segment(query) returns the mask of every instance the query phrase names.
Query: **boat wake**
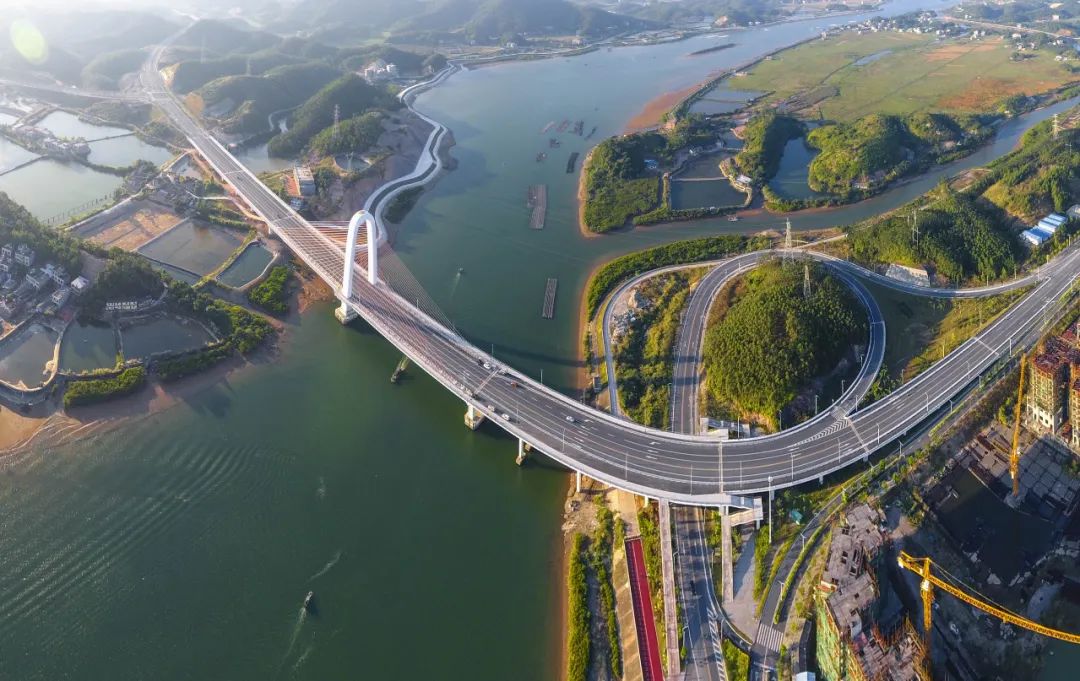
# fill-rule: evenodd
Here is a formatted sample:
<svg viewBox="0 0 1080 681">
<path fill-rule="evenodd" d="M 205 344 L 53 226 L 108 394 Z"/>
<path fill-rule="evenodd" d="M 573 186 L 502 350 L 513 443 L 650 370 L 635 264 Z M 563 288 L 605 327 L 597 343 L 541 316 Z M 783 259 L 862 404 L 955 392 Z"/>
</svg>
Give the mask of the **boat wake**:
<svg viewBox="0 0 1080 681">
<path fill-rule="evenodd" d="M 289 659 L 295 647 L 301 631 L 308 616 L 308 609 L 303 605 L 301 605 L 292 632 L 288 647 L 279 664 L 278 676 L 281 670 Z"/>
<path fill-rule="evenodd" d="M 342 556 L 342 551 L 338 550 L 331 560 L 326 563 L 322 568 L 309 578 L 309 581 L 313 581 L 323 576 L 327 573 L 338 563 Z"/>
</svg>

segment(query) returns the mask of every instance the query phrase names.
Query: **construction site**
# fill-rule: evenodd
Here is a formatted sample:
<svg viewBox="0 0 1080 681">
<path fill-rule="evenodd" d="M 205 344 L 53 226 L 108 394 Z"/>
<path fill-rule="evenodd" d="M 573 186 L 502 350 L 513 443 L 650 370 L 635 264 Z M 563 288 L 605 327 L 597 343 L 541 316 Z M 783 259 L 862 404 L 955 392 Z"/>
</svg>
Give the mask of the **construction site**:
<svg viewBox="0 0 1080 681">
<path fill-rule="evenodd" d="M 945 455 L 944 463 L 921 479 L 917 475 L 882 499 L 880 508 L 865 502 L 848 508 L 832 529 L 814 596 L 813 667 L 819 679 L 929 679 L 1036 678 L 1053 640 L 1080 643 L 1080 558 L 1080 461 L 1075 450 L 1080 419 L 1080 353 L 1075 322 L 1045 337 L 1030 356 L 1024 356 L 985 399 L 981 425 L 935 444 L 930 457 Z"/>
</svg>

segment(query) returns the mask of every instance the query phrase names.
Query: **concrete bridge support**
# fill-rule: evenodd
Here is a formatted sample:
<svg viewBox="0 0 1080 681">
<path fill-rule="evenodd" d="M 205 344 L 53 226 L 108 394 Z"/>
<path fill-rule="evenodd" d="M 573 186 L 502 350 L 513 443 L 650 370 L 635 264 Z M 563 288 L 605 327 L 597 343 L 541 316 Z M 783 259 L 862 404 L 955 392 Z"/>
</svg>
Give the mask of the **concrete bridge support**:
<svg viewBox="0 0 1080 681">
<path fill-rule="evenodd" d="M 342 303 L 334 315 L 344 324 L 356 318 L 356 313 L 348 304 L 353 292 L 353 277 L 356 249 L 360 225 L 364 224 L 366 228 L 368 259 L 367 276 L 369 283 L 375 285 L 378 280 L 378 230 L 374 215 L 364 210 L 359 210 L 352 216 L 348 228 L 345 249 L 344 267 L 342 281 L 342 285 L 339 297 Z"/>
<path fill-rule="evenodd" d="M 464 418 L 465 425 L 472 430 L 476 430 L 481 424 L 485 420 L 485 416 L 476 409 L 475 406 L 469 403 Z"/>
<path fill-rule="evenodd" d="M 528 452 L 531 451 L 532 447 L 522 439 L 519 438 L 518 445 L 518 450 L 516 460 L 517 465 L 522 466 L 527 458 Z"/>
</svg>

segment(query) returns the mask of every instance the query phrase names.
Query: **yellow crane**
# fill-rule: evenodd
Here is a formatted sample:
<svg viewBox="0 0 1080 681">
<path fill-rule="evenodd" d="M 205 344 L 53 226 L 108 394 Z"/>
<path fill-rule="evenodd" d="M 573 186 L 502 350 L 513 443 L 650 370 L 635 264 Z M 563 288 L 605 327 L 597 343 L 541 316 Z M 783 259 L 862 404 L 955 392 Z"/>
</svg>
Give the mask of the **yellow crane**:
<svg viewBox="0 0 1080 681">
<path fill-rule="evenodd" d="M 941 589 L 966 603 L 1010 624 L 1053 638 L 1075 644 L 1080 644 L 1080 635 L 1054 629 L 1030 620 L 994 604 L 989 603 L 974 595 L 970 594 L 934 575 L 931 570 L 933 563 L 929 557 L 917 558 L 901 551 L 898 557 L 899 566 L 911 571 L 923 578 L 920 586 L 922 599 L 924 620 L 924 634 L 926 641 L 926 649 L 929 654 L 931 634 L 933 593 L 934 586 Z"/>
<path fill-rule="evenodd" d="M 1024 395 L 1025 381 L 1026 353 L 1021 355 L 1020 362 L 1020 372 L 1018 390 L 1014 413 L 1014 428 L 1010 452 L 1009 469 L 1012 482 L 1012 493 L 1014 498 L 1019 496 L 1019 441 Z"/>
</svg>

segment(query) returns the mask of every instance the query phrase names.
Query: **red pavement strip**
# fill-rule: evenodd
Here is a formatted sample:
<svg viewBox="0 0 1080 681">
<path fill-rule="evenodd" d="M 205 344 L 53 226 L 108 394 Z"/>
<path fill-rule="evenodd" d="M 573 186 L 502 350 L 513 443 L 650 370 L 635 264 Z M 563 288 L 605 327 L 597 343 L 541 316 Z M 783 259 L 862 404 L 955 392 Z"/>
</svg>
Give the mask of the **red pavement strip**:
<svg viewBox="0 0 1080 681">
<path fill-rule="evenodd" d="M 651 597 L 640 536 L 626 540 L 627 553 L 630 557 L 628 564 L 632 596 L 644 681 L 664 681 L 663 671 Z"/>
</svg>

